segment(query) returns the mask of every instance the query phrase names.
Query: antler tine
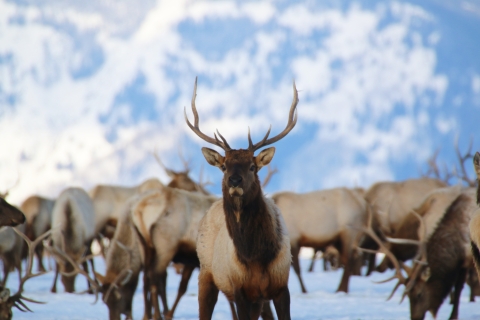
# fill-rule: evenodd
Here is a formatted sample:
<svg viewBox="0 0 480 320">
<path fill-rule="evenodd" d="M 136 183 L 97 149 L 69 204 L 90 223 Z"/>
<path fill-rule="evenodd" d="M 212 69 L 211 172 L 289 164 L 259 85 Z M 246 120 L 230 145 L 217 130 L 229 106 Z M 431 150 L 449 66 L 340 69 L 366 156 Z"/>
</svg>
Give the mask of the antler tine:
<svg viewBox="0 0 480 320">
<path fill-rule="evenodd" d="M 133 272 L 130 267 L 130 263 L 132 254 L 132 249 L 127 247 L 122 243 L 115 239 L 114 242 L 118 247 L 127 252 L 130 257 L 127 262 L 128 262 L 128 267 L 120 272 L 111 284 L 104 296 L 102 300 L 105 302 L 107 302 L 110 295 L 113 289 L 116 287 L 118 288 L 118 284 L 122 279 L 121 284 L 122 285 L 123 285 L 129 281 L 133 273 Z"/>
<path fill-rule="evenodd" d="M 427 260 L 426 240 L 427 230 L 426 225 L 422 216 L 421 216 L 414 210 L 410 210 L 418 220 L 419 219 L 420 224 L 419 229 L 419 250 L 416 256 L 413 260 L 414 264 L 415 264 L 410 274 L 408 283 L 406 285 L 405 294 L 409 292 L 415 283 L 418 276 L 420 272 L 422 266 L 428 265 Z"/>
<path fill-rule="evenodd" d="M 53 229 L 46 232 L 40 236 L 33 242 L 22 232 L 15 228 L 12 229 L 27 243 L 28 248 L 28 252 L 26 272 L 24 276 L 20 280 L 18 291 L 12 297 L 14 302 L 14 306 L 23 312 L 28 311 L 33 312 L 28 307 L 22 300 L 34 303 L 44 304 L 46 302 L 37 301 L 23 296 L 22 294 L 25 282 L 30 279 L 44 274 L 47 272 L 32 273 L 33 261 L 36 246 L 47 237 L 52 233 Z"/>
<path fill-rule="evenodd" d="M 249 132 L 249 150 L 253 151 L 253 152 L 257 150 L 262 147 L 266 146 L 278 141 L 284 137 L 295 127 L 297 120 L 297 113 L 296 107 L 298 103 L 298 92 L 295 85 L 295 81 L 293 81 L 293 89 L 294 95 L 293 99 L 289 113 L 289 116 L 287 124 L 285 128 L 282 132 L 275 136 L 267 140 L 268 136 L 270 132 L 270 128 L 264 138 L 261 141 L 254 145 L 252 145 L 250 135 L 250 129 Z"/>
<path fill-rule="evenodd" d="M 80 268 L 78 265 L 94 257 L 90 255 L 83 257 L 80 263 L 77 263 L 69 256 L 62 250 L 56 246 L 47 245 L 46 248 L 50 253 L 70 263 L 74 269 L 73 271 L 69 272 L 60 272 L 65 276 L 72 276 L 77 274 L 81 274 L 86 277 L 88 282 L 91 284 L 94 290 L 95 298 L 94 305 L 98 300 L 98 296 L 99 286 L 96 281 L 91 278 L 88 273 Z"/>
<path fill-rule="evenodd" d="M 181 160 L 184 166 L 184 172 L 188 174 L 190 171 L 190 163 L 191 159 L 189 159 L 187 160 L 184 156 L 181 148 L 179 148 L 178 152 L 180 160 Z"/>
<path fill-rule="evenodd" d="M 367 218 L 367 226 L 361 229 L 374 240 L 379 246 L 379 251 L 385 254 L 391 261 L 395 268 L 395 274 L 393 277 L 384 280 L 378 283 L 387 282 L 397 278 L 399 280 L 387 300 L 390 300 L 393 296 L 395 292 L 401 284 L 405 284 L 406 280 L 401 271 L 401 266 L 399 262 L 394 255 L 385 245 L 380 239 L 375 232 L 372 227 L 373 216 L 371 208 L 371 205 L 368 205 L 367 210 L 368 213 Z"/>
<path fill-rule="evenodd" d="M 218 146 L 226 151 L 232 150 L 227 143 L 221 143 L 215 136 L 215 139 L 206 135 L 200 130 L 199 125 L 199 118 L 195 103 L 196 94 L 197 86 L 197 76 L 195 79 L 194 89 L 192 98 L 191 102 L 191 106 L 194 117 L 194 125 L 192 125 L 188 119 L 185 106 L 184 110 L 184 114 L 185 120 L 190 129 L 201 138 L 207 142 Z M 226 142 L 223 137 L 220 138 Z"/>
<path fill-rule="evenodd" d="M 467 172 L 465 167 L 465 163 L 469 158 L 473 158 L 473 156 L 471 152 L 473 145 L 473 138 L 470 139 L 469 146 L 465 155 L 462 156 L 461 152 L 460 154 L 459 144 L 459 140 L 458 135 L 455 142 L 455 149 L 457 157 L 459 161 L 459 165 L 461 173 L 460 177 L 457 173 L 457 177 L 465 182 L 466 182 L 469 187 L 474 187 L 475 185 L 475 180 L 470 179 Z"/>
</svg>

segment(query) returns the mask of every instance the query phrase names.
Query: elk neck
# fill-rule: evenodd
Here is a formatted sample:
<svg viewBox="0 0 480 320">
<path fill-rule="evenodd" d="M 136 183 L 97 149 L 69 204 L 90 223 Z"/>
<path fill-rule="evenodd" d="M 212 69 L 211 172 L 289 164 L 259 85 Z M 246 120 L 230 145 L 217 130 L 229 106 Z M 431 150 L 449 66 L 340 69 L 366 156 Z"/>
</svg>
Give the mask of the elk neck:
<svg viewBox="0 0 480 320">
<path fill-rule="evenodd" d="M 264 198 L 257 176 L 251 189 L 241 197 L 231 197 L 227 186 L 224 183 L 222 188 L 223 196 L 223 204 L 227 228 L 230 236 L 233 241 L 239 261 L 245 265 L 252 263 L 257 263 L 266 268 L 271 261 L 273 261 L 280 251 L 282 236 L 282 228 L 276 212 L 269 213 L 269 208 Z"/>
</svg>

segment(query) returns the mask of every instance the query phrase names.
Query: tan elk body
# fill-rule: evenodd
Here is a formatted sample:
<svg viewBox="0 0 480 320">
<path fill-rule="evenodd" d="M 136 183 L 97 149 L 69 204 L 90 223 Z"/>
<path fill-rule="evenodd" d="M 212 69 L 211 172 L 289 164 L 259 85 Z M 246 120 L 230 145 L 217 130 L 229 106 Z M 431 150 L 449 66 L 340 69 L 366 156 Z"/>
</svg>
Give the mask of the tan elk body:
<svg viewBox="0 0 480 320">
<path fill-rule="evenodd" d="M 201 194 L 197 192 L 190 192 L 164 186 L 161 190 L 152 190 L 143 194 L 141 198 L 132 207 L 131 214 L 133 223 L 142 238 L 147 250 L 151 249 L 154 261 L 146 262 L 148 275 L 151 280 L 152 291 L 151 296 L 156 316 L 158 316 L 159 310 L 157 298 L 157 292 L 162 289 L 162 284 L 152 280 L 164 277 L 166 272 L 166 268 L 175 256 L 180 255 L 188 262 L 189 260 L 198 261 L 196 251 L 197 247 L 196 240 L 200 221 L 210 207 L 218 198 Z M 181 296 L 179 295 L 172 309 L 169 314 L 172 315 Z M 166 299 L 163 303 L 166 309 Z"/>
<path fill-rule="evenodd" d="M 83 255 L 89 252 L 91 243 L 95 235 L 95 219 L 93 205 L 89 196 L 82 188 L 70 187 L 61 192 L 56 201 L 53 209 L 52 218 L 52 226 L 53 230 L 51 238 L 53 248 L 58 248 L 65 253 L 76 262 L 80 261 Z M 57 274 L 55 277 L 52 292 L 56 292 L 56 283 L 58 272 L 68 272 L 73 271 L 72 266 L 67 262 L 61 259 L 57 259 Z M 61 278 L 67 292 L 73 292 L 75 276 L 68 276 L 62 274 Z"/>
<path fill-rule="evenodd" d="M 438 188 L 445 187 L 445 183 L 437 179 L 427 178 L 421 178 L 419 179 L 411 179 L 400 182 L 380 182 L 375 184 L 366 192 L 365 197 L 367 201 L 373 208 L 374 214 L 378 221 L 382 232 L 386 235 L 393 235 L 399 227 L 405 216 L 413 209 L 419 207 L 428 193 L 433 190 Z"/>
<path fill-rule="evenodd" d="M 33 241 L 49 230 L 51 229 L 53 207 L 55 203 L 54 199 L 49 199 L 35 195 L 29 197 L 23 201 L 20 207 L 26 218 L 26 226 L 25 233 L 28 238 Z M 42 271 L 46 271 L 42 261 L 43 255 L 43 244 L 40 242 L 36 247 L 36 254 L 38 261 L 38 268 Z"/>
<path fill-rule="evenodd" d="M 199 311 L 201 320 L 211 319 L 219 291 L 223 292 L 229 300 L 235 302 L 238 318 L 242 320 L 259 318 L 264 304 L 273 299 L 278 320 L 290 320 L 290 296 L 288 288 L 288 278 L 291 261 L 290 244 L 285 224 L 279 210 L 272 201 L 264 196 L 258 176 L 258 171 L 271 162 L 275 151 L 273 147 L 263 150 L 255 157 L 254 152 L 281 139 L 293 129 L 297 120 L 296 108 L 298 101 L 297 91 L 294 84 L 294 95 L 286 128 L 278 135 L 269 139 L 270 129 L 260 142 L 253 144 L 249 132 L 248 137 L 249 145 L 248 149 L 232 149 L 222 135 L 217 131 L 213 138 L 204 134 L 199 127 L 199 119 L 195 104 L 196 80 L 191 104 L 194 117 L 194 125 L 190 123 L 185 112 L 185 119 L 190 129 L 204 140 L 223 149 L 225 156 L 212 149 L 202 147 L 202 153 L 210 165 L 217 167 L 223 172 L 222 187 L 223 198 L 213 205 L 202 220 L 198 231 L 197 251 L 200 262 L 199 285 Z"/>
<path fill-rule="evenodd" d="M 366 214 L 367 204 L 360 194 L 347 188 L 336 188 L 334 189 L 324 190 L 301 194 L 289 192 L 283 192 L 272 195 L 272 199 L 280 209 L 286 224 L 292 249 L 293 265 L 301 284 L 302 291 L 306 292 L 300 273 L 298 257 L 300 247 L 304 246 L 318 248 L 325 248 L 329 245 L 340 243 L 340 263 L 344 265 L 344 272 L 337 291 L 348 292 L 348 282 L 351 271 L 354 248 L 354 242 L 358 241 L 362 234 L 360 227 L 366 224 Z"/>
<path fill-rule="evenodd" d="M 128 187 L 108 185 L 99 185 L 90 190 L 89 194 L 92 200 L 95 214 L 95 234 L 100 232 L 109 237 L 113 236 L 116 224 L 122 213 L 123 207 L 127 200 L 133 196 L 144 191 L 161 187 L 161 182 L 157 179 L 153 178 L 145 181 L 139 185 L 134 187 Z"/>
</svg>

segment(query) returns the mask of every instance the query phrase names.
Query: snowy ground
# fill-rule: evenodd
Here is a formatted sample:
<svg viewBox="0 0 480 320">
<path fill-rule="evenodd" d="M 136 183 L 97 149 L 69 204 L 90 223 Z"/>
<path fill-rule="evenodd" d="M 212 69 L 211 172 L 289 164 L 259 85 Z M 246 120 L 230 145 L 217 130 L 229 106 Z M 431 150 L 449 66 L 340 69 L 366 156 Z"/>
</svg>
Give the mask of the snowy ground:
<svg viewBox="0 0 480 320">
<path fill-rule="evenodd" d="M 303 272 L 305 283 L 309 293 L 301 294 L 297 278 L 292 270 L 290 277 L 291 309 L 292 319 L 302 320 L 323 319 L 409 319 L 409 304 L 407 299 L 400 305 L 401 289 L 389 302 L 385 301 L 395 283 L 376 284 L 371 281 L 385 279 L 390 274 L 375 274 L 370 277 L 352 277 L 350 283 L 350 294 L 335 293 L 342 271 L 331 272 L 322 272 L 321 262 L 317 262 L 316 271 L 312 273 Z M 49 302 L 45 305 L 29 304 L 34 313 L 23 313 L 14 308 L 14 319 L 108 319 L 108 311 L 106 306 L 100 301 L 93 305 L 94 297 L 91 295 L 82 295 L 62 293 L 53 294 L 49 292 L 53 279 L 53 271 L 43 276 L 28 281 L 24 295 L 31 298 Z M 187 293 L 181 301 L 176 312 L 175 319 L 198 319 L 197 292 L 197 278 L 198 272 L 194 272 Z M 480 302 L 472 303 L 468 302 L 469 290 L 467 286 L 463 290 L 460 308 L 460 319 L 480 319 Z M 171 267 L 168 272 L 168 296 L 169 306 L 173 303 L 180 278 Z M 220 294 L 213 319 L 231 319 L 229 308 L 224 297 Z M 134 300 L 134 319 L 142 319 L 143 313 L 143 302 L 141 286 L 138 286 Z M 451 309 L 447 301 L 440 309 L 438 319 L 448 319 Z M 16 275 L 12 274 L 7 285 L 14 293 L 18 283 Z M 86 288 L 86 281 L 79 276 L 76 284 L 79 291 Z M 104 269 L 103 259 L 96 257 L 97 270 L 103 273 Z M 301 260 L 302 267 L 305 271 L 309 265 L 309 260 Z M 63 291 L 63 287 L 59 281 L 58 285 L 59 291 Z M 429 314 L 426 319 L 433 319 Z"/>
</svg>

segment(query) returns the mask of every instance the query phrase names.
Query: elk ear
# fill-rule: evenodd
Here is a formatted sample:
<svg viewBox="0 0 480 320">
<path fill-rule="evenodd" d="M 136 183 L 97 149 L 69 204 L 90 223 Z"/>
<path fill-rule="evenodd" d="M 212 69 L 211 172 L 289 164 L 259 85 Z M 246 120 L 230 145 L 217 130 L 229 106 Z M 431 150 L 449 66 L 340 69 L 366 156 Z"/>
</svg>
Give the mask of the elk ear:
<svg viewBox="0 0 480 320">
<path fill-rule="evenodd" d="M 476 152 L 476 153 L 473 160 L 474 164 L 475 171 L 477 176 L 477 179 L 480 180 L 480 153 L 478 152 Z"/>
<path fill-rule="evenodd" d="M 218 152 L 214 150 L 209 148 L 203 147 L 202 150 L 202 152 L 205 158 L 210 165 L 215 166 L 220 168 L 224 163 L 225 158 L 218 153 Z"/>
<path fill-rule="evenodd" d="M 103 285 L 105 282 L 105 277 L 100 274 L 96 272 L 94 272 L 95 276 L 96 279 Z"/>
<path fill-rule="evenodd" d="M 262 150 L 255 158 L 255 163 L 259 170 L 264 166 L 268 165 L 271 161 L 273 158 L 275 151 L 275 147 L 270 147 L 270 148 Z"/>
</svg>

